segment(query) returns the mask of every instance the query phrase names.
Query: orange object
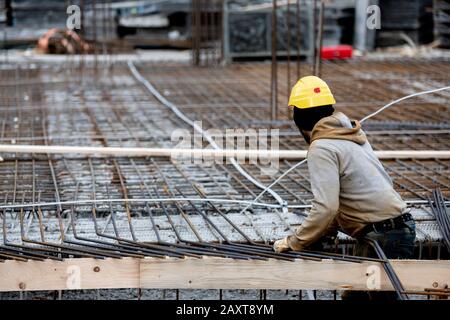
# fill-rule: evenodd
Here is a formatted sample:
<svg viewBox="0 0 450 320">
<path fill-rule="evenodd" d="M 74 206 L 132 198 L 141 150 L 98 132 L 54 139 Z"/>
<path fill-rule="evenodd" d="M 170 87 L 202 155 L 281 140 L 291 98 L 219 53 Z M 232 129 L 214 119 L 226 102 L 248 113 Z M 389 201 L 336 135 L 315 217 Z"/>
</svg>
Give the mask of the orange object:
<svg viewBox="0 0 450 320">
<path fill-rule="evenodd" d="M 71 30 L 64 30 L 53 28 L 45 33 L 38 41 L 38 47 L 41 52 L 46 53 L 67 54 L 71 54 L 88 53 L 92 51 L 92 47 L 85 41 L 75 32 Z"/>
</svg>

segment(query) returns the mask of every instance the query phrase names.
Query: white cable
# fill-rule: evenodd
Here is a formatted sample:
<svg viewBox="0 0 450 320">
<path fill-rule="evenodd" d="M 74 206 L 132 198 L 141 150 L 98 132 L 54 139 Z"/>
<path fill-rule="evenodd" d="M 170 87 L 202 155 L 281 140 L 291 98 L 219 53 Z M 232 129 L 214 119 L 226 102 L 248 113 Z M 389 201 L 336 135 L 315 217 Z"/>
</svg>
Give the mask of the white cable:
<svg viewBox="0 0 450 320">
<path fill-rule="evenodd" d="M 237 162 L 234 158 L 231 158 L 231 162 L 236 169 L 250 181 L 262 190 L 260 194 L 254 199 L 240 212 L 241 214 L 253 205 L 256 205 L 258 200 L 268 191 L 277 201 L 281 206 L 283 212 L 287 212 L 288 204 L 275 192 L 271 188 L 275 185 L 289 173 L 300 166 L 307 162 L 307 159 L 304 159 L 287 170 L 274 181 L 266 187 L 247 173 Z M 132 73 L 158 100 L 169 108 L 181 119 L 192 127 L 206 138 L 213 148 L 220 149 L 211 136 L 206 133 L 206 132 L 187 117 L 172 103 L 159 93 L 145 78 L 141 76 L 132 62 L 128 60 L 128 65 Z M 380 113 L 391 106 L 407 99 L 418 96 L 437 92 L 450 89 L 450 85 L 445 87 L 419 92 L 400 98 L 389 103 L 360 120 L 361 123 L 374 116 Z"/>
<path fill-rule="evenodd" d="M 397 103 L 407 99 L 421 95 L 432 93 L 436 92 L 450 89 L 450 86 L 446 86 L 446 87 L 430 90 L 420 92 L 416 93 L 400 98 L 389 103 L 385 105 L 376 111 L 372 113 L 360 120 L 361 123 L 383 111 L 389 107 Z M 276 184 L 285 176 L 290 172 L 301 165 L 307 162 L 307 159 L 304 159 L 287 170 L 279 177 L 259 194 L 254 200 L 256 204 L 256 202 L 265 192 Z M 252 206 L 250 203 L 246 208 L 240 211 L 242 213 Z"/>
<path fill-rule="evenodd" d="M 398 99 L 389 103 L 376 111 L 375 112 L 368 115 L 359 121 L 361 122 L 361 123 L 383 111 L 392 105 L 407 99 L 418 96 L 422 95 L 441 91 L 450 89 L 450 86 L 446 86 L 441 88 L 430 90 L 420 92 L 409 95 Z"/>
<path fill-rule="evenodd" d="M 287 170 L 279 177 L 262 191 L 253 201 L 256 203 L 257 200 L 265 193 L 267 189 L 269 189 L 279 182 L 280 180 L 290 172 L 301 165 L 307 161 L 307 159 L 304 159 Z M 251 202 L 247 207 L 241 210 L 240 213 L 241 214 L 244 212 L 253 205 L 253 202 Z"/>
<path fill-rule="evenodd" d="M 203 136 L 204 136 L 214 149 L 221 149 L 215 142 L 213 138 L 206 132 L 194 122 L 185 115 L 172 103 L 159 93 L 157 89 L 144 78 L 138 71 L 134 65 L 132 61 L 128 61 L 128 66 L 135 78 L 140 82 L 163 104 L 167 107 L 179 117 L 183 121 L 194 128 L 198 132 Z M 230 158 L 231 163 L 242 175 L 259 188 L 264 190 L 264 194 L 267 190 L 282 207 L 284 212 L 287 212 L 286 206 L 286 202 L 275 192 L 269 188 L 267 188 L 244 170 L 234 158 Z"/>
</svg>

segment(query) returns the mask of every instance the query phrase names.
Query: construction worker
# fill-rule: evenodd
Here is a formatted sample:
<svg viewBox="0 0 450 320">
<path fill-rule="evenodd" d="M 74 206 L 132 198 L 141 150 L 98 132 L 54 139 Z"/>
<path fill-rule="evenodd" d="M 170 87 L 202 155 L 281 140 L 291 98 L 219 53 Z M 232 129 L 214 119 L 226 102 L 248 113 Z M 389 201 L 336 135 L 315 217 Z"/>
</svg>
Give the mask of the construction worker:
<svg viewBox="0 0 450 320">
<path fill-rule="evenodd" d="M 276 252 L 284 252 L 289 250 L 300 251 L 317 243 L 326 236 L 335 236 L 338 229 L 357 239 L 356 254 L 362 256 L 374 256 L 375 254 L 371 246 L 365 241 L 366 237 L 378 242 L 388 258 L 412 258 L 415 239 L 415 224 L 406 204 L 394 189 L 391 179 L 374 153 L 358 121 L 349 119 L 345 114 L 334 110 L 335 100 L 327 84 L 316 76 L 308 76 L 300 79 L 293 88 L 288 105 L 293 108 L 294 121 L 309 146 L 307 160 L 313 197 L 311 210 L 295 233 L 275 242 L 273 247 Z"/>
</svg>

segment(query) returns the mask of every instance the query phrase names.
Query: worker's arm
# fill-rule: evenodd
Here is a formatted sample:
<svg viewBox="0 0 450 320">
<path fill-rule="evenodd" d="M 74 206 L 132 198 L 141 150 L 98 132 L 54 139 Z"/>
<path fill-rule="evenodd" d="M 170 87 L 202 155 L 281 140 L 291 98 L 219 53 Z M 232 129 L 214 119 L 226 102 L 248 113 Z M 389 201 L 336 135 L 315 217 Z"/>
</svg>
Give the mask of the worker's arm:
<svg viewBox="0 0 450 320">
<path fill-rule="evenodd" d="M 338 211 L 339 205 L 340 182 L 339 175 L 339 162 L 336 153 L 328 149 L 315 146 L 308 151 L 308 167 L 310 175 L 311 186 L 314 198 L 312 202 L 312 207 L 307 218 L 303 222 L 301 226 L 296 231 L 294 235 L 288 237 L 287 242 L 288 246 L 293 250 L 301 250 L 313 243 L 336 227 L 336 222 L 335 218 Z"/>
</svg>

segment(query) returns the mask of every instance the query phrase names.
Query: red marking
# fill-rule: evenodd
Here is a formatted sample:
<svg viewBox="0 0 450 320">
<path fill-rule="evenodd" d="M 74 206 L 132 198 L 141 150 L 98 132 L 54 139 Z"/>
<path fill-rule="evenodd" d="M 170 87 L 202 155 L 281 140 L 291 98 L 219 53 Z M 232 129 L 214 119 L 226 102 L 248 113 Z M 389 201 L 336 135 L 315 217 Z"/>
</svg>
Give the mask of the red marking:
<svg viewBox="0 0 450 320">
<path fill-rule="evenodd" d="M 315 87 L 317 88 L 314 88 L 314 92 L 316 93 L 320 93 L 321 91 L 319 87 Z"/>
</svg>

